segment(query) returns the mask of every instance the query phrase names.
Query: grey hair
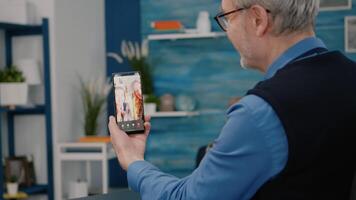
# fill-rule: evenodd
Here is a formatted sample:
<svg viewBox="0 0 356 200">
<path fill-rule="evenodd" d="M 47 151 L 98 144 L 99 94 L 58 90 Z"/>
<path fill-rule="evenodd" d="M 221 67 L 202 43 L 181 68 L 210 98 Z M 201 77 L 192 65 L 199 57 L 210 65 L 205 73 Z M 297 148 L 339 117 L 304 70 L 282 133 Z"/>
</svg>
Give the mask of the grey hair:
<svg viewBox="0 0 356 200">
<path fill-rule="evenodd" d="M 275 35 L 288 34 L 286 33 L 300 32 L 308 30 L 315 25 L 315 19 L 319 11 L 319 0 L 235 0 L 236 6 L 244 8 L 248 8 L 256 4 L 261 6 L 270 11 L 273 17 L 273 25 L 274 23 L 273 32 Z"/>
</svg>

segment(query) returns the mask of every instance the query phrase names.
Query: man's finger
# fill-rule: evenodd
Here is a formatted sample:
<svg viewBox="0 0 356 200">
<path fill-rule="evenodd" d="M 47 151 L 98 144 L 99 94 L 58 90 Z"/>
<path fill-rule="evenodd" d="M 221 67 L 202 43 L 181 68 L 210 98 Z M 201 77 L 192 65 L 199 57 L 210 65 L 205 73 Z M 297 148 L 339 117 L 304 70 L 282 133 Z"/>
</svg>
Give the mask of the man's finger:
<svg viewBox="0 0 356 200">
<path fill-rule="evenodd" d="M 112 116 L 109 117 L 109 121 L 108 125 L 110 133 L 117 132 L 119 128 L 118 127 L 115 121 L 115 118 Z"/>
<path fill-rule="evenodd" d="M 150 122 L 151 116 L 147 115 L 145 115 L 145 122 Z"/>
<path fill-rule="evenodd" d="M 109 123 L 108 125 L 111 136 L 115 135 L 115 137 L 124 137 L 126 136 L 127 138 L 127 134 L 120 129 L 117 125 L 115 118 L 116 117 L 110 116 L 109 119 Z"/>
<path fill-rule="evenodd" d="M 149 133 L 151 128 L 151 124 L 149 122 L 145 122 L 144 124 L 145 128 L 145 133 L 144 134 L 148 136 Z"/>
</svg>

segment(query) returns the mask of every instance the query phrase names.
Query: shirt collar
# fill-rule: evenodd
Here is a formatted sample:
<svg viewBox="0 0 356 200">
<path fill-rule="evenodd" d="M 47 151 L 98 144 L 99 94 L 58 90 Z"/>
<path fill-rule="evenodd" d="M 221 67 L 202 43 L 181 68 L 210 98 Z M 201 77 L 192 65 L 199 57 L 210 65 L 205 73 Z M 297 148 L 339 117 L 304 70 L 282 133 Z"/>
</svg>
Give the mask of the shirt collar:
<svg viewBox="0 0 356 200">
<path fill-rule="evenodd" d="M 267 71 L 265 75 L 265 79 L 268 79 L 274 76 L 274 75 L 277 71 L 285 66 L 290 62 L 302 55 L 302 54 L 307 52 L 315 48 L 326 48 L 325 44 L 319 39 L 315 37 L 310 37 L 305 39 L 304 39 L 295 44 L 286 51 L 279 57 L 269 66 Z"/>
</svg>

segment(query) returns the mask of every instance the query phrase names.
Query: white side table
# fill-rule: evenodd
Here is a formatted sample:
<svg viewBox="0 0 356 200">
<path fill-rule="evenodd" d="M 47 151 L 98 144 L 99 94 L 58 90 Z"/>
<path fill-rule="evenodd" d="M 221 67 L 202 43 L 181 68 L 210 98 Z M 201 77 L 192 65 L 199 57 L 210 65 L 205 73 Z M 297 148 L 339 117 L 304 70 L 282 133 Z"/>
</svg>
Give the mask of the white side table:
<svg viewBox="0 0 356 200">
<path fill-rule="evenodd" d="M 62 166 L 63 162 L 78 161 L 84 161 L 86 164 L 86 177 L 89 184 L 91 181 L 91 172 L 90 161 L 97 161 L 101 162 L 102 170 L 102 193 L 105 194 L 108 192 L 108 163 L 109 159 L 113 158 L 116 156 L 113 150 L 111 143 L 61 143 L 57 144 L 56 151 L 56 161 L 55 165 L 56 175 L 56 186 L 55 190 L 56 194 L 56 200 L 63 200 L 62 181 Z"/>
</svg>

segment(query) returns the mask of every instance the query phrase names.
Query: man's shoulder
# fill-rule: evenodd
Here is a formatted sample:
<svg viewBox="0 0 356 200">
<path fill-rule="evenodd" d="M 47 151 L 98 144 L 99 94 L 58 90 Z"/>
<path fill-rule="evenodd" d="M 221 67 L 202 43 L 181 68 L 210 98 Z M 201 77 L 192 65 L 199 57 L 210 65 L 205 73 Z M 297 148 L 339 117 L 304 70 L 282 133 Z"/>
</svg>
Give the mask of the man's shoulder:
<svg viewBox="0 0 356 200">
<path fill-rule="evenodd" d="M 271 105 L 262 98 L 258 96 L 253 94 L 249 94 L 249 95 L 244 96 L 240 101 L 231 106 L 228 110 L 227 114 L 229 115 L 239 110 L 243 109 L 247 112 L 252 116 L 258 117 L 265 116 L 270 114 L 274 114 Z"/>
</svg>

